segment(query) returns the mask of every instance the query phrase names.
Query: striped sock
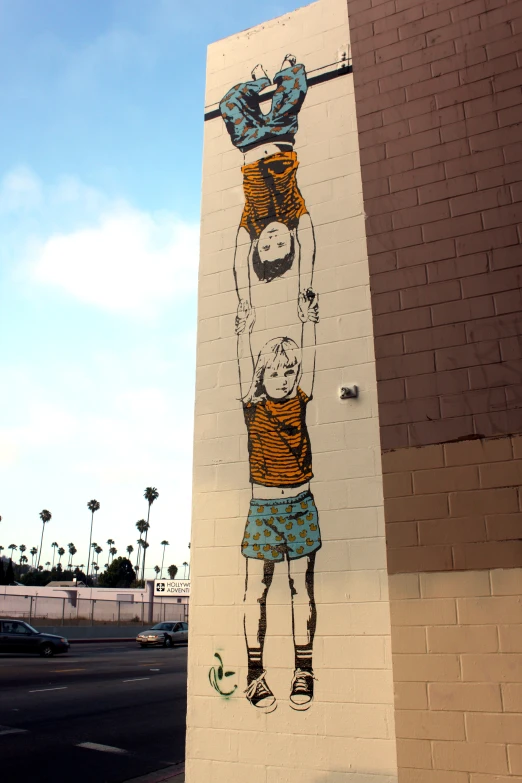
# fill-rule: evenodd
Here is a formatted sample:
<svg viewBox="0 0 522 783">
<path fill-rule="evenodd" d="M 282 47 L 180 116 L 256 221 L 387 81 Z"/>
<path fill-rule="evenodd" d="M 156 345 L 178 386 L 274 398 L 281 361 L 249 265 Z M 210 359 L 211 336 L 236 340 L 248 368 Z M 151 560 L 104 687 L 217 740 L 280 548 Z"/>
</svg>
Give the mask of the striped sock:
<svg viewBox="0 0 522 783">
<path fill-rule="evenodd" d="M 263 673 L 262 656 L 262 651 L 261 647 L 252 648 L 247 646 L 248 662 L 247 684 L 249 684 Z"/>
<path fill-rule="evenodd" d="M 295 644 L 295 668 L 302 669 L 311 672 L 312 670 L 312 645 L 313 644 L 309 643 L 305 645 L 301 645 Z"/>
</svg>

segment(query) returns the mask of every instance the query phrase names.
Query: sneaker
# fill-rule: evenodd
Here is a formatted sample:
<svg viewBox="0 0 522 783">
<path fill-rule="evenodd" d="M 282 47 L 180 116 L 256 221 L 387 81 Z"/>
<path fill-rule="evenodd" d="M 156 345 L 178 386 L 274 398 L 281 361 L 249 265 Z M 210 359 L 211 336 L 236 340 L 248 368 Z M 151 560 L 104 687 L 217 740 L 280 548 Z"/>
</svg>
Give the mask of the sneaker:
<svg viewBox="0 0 522 783">
<path fill-rule="evenodd" d="M 312 671 L 297 668 L 294 673 L 291 687 L 290 700 L 290 705 L 294 710 L 303 711 L 309 709 L 313 700 L 314 692 L 314 677 Z"/>
<path fill-rule="evenodd" d="M 245 692 L 248 701 L 255 707 L 267 713 L 273 712 L 277 706 L 276 698 L 265 681 L 266 671 L 263 671 L 261 675 L 250 683 Z"/>
</svg>

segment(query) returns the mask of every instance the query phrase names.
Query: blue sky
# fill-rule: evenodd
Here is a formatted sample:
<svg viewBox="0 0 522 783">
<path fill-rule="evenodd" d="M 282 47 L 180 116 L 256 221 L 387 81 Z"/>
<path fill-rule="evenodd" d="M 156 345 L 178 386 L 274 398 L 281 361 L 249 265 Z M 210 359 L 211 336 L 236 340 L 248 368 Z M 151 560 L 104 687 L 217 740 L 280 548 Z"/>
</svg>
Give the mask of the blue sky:
<svg viewBox="0 0 522 783">
<path fill-rule="evenodd" d="M 0 545 L 39 546 L 39 512 L 46 507 L 54 515 L 46 528 L 41 563 L 51 559 L 51 542 L 77 545 L 76 564 L 87 563 L 89 515 L 86 505 L 91 498 L 99 499 L 93 537 L 107 553 L 106 538 L 114 538 L 120 554 L 139 537 L 134 524 L 147 513 L 142 490 L 154 484 L 161 494 L 152 508 L 147 563 L 149 577 L 161 556 L 160 540 L 169 539 L 165 565 L 189 560 L 191 464 L 201 157 L 206 45 L 296 8 L 298 1 L 257 4 L 229 0 L 182 3 L 177 0 L 95 0 L 73 3 L 68 0 L 0 0 L 0 357 Z"/>
</svg>

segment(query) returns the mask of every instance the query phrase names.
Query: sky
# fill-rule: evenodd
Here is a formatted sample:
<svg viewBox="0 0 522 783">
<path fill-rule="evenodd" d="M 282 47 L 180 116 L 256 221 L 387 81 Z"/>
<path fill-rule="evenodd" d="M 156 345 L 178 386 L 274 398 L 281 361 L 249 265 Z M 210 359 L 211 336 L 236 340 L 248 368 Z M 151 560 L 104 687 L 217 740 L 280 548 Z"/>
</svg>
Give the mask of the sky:
<svg viewBox="0 0 522 783">
<path fill-rule="evenodd" d="M 0 0 L 0 507 L 0 546 L 40 546 L 40 510 L 48 509 L 53 517 L 45 527 L 41 564 L 52 560 L 52 541 L 65 548 L 72 541 L 78 550 L 74 564 L 87 564 L 90 518 L 86 503 L 97 498 L 101 507 L 94 517 L 93 540 L 104 548 L 99 561 L 103 566 L 111 537 L 120 555 L 140 537 L 134 523 L 148 514 L 143 489 L 154 485 L 160 494 L 151 510 L 146 576 L 153 578 L 155 565 L 161 565 L 161 540 L 168 540 L 164 566 L 189 562 L 193 407 L 194 397 L 198 245 L 206 45 L 301 6 L 299 0 L 257 4 L 234 0 L 181 2 L 169 0 Z"/>
</svg>

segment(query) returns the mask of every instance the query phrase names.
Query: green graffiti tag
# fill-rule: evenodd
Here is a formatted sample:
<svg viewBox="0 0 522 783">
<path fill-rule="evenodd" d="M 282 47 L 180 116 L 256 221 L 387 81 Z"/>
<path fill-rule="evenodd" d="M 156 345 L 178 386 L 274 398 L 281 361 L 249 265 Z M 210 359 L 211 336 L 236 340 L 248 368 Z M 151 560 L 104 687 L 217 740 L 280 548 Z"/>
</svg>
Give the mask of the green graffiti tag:
<svg viewBox="0 0 522 783">
<path fill-rule="evenodd" d="M 212 666 L 209 672 L 209 681 L 212 687 L 222 696 L 228 699 L 234 693 L 237 688 L 237 683 L 230 691 L 222 691 L 221 684 L 224 678 L 229 677 L 235 674 L 235 671 L 224 671 L 224 667 L 222 659 L 218 652 L 213 655 L 219 661 L 219 666 Z"/>
</svg>

